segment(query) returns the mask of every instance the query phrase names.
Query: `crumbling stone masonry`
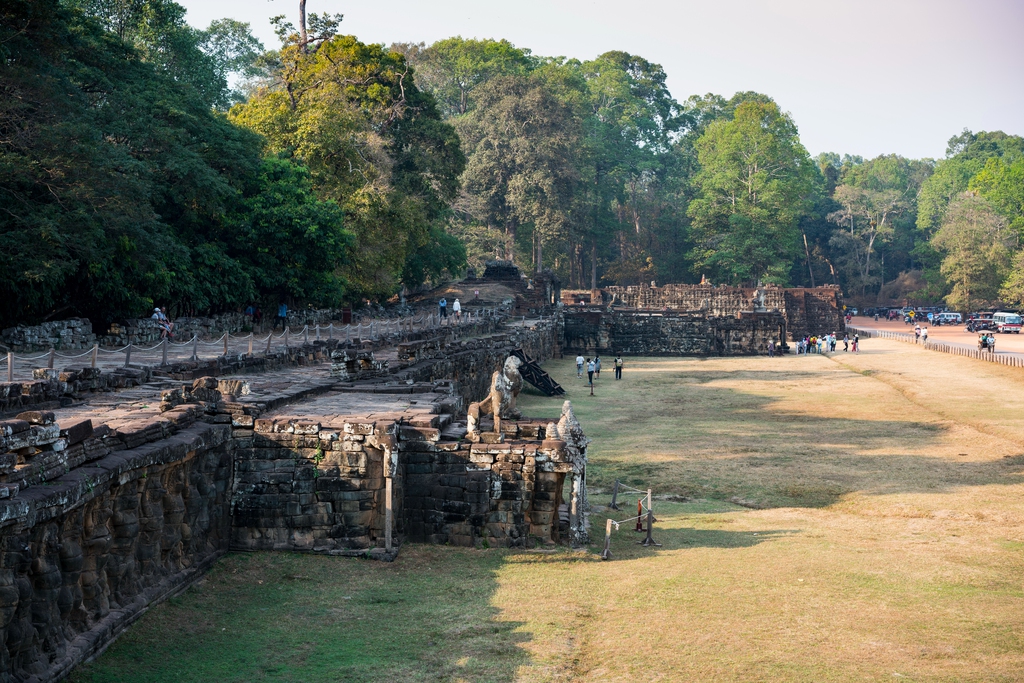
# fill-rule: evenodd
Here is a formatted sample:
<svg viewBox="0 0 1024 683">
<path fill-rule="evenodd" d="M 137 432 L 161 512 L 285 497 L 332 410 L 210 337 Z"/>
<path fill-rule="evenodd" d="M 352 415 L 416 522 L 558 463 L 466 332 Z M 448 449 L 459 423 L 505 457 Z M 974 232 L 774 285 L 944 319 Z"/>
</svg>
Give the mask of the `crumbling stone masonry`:
<svg viewBox="0 0 1024 683">
<path fill-rule="evenodd" d="M 587 442 L 567 402 L 560 421 L 503 420 L 499 432 L 487 418 L 477 425 L 488 434 L 477 441 L 466 439 L 465 406 L 485 396 L 488 380 L 517 346 L 540 358 L 556 349 L 560 335 L 556 319 L 535 327 L 462 340 L 447 330 L 417 346 L 415 352 L 380 358 L 356 347 L 331 350 L 335 377 L 326 364 L 293 365 L 262 376 L 227 378 L 201 377 L 117 409 L 109 402 L 83 403 L 77 393 L 74 406 L 25 412 L 0 423 L 0 683 L 54 681 L 102 650 L 150 606 L 185 588 L 227 550 L 289 550 L 392 559 L 402 540 L 508 546 L 587 541 L 585 475 Z M 560 525 L 559 507 L 566 506 L 570 519 L 568 527 Z"/>
</svg>

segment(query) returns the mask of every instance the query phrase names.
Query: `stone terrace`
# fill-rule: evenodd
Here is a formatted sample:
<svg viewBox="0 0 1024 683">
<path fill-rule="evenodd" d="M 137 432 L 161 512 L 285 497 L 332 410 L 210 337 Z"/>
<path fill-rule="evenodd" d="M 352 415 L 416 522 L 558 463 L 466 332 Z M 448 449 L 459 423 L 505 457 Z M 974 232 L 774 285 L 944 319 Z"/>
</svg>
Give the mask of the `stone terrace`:
<svg viewBox="0 0 1024 683">
<path fill-rule="evenodd" d="M 555 354 L 560 333 L 556 320 L 464 338 L 450 330 L 385 350 L 315 346 L 295 350 L 271 364 L 231 366 L 231 377 L 201 377 L 188 381 L 148 375 L 96 387 L 80 376 L 43 380 L 57 385 L 52 401 L 7 398 L 7 410 L 37 408 L 0 423 L 0 643 L 0 682 L 54 680 L 97 653 L 151 605 L 185 588 L 227 550 L 285 549 L 392 559 L 402 539 L 468 544 L 524 545 L 561 540 L 557 512 L 566 475 L 581 480 L 583 460 L 569 453 L 565 441 L 545 438 L 551 427 L 528 421 L 506 422 L 490 444 L 465 441 L 465 403 L 481 398 L 512 347 L 541 359 Z M 385 526 L 395 534 L 389 551 Z"/>
</svg>

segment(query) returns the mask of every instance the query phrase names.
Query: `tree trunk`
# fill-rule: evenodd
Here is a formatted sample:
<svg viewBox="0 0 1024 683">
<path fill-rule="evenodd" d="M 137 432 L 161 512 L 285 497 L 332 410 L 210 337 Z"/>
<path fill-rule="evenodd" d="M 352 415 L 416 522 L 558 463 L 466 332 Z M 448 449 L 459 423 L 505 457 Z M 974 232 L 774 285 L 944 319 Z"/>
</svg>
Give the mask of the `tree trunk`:
<svg viewBox="0 0 1024 683">
<path fill-rule="evenodd" d="M 540 273 L 543 269 L 543 261 L 542 238 L 539 232 L 535 230 L 536 240 L 536 267 L 535 272 Z"/>
<path fill-rule="evenodd" d="M 810 260 L 808 242 L 806 237 L 806 233 L 803 233 L 803 240 L 804 242 L 806 259 L 810 277 L 811 287 L 815 289 L 815 282 Z"/>
<path fill-rule="evenodd" d="M 306 0 L 299 0 L 299 33 L 300 47 L 303 52 L 305 52 L 308 41 L 307 31 L 306 10 Z"/>
<path fill-rule="evenodd" d="M 596 250 L 596 242 L 592 240 L 591 259 L 591 290 L 595 290 L 597 287 L 597 273 Z"/>
</svg>

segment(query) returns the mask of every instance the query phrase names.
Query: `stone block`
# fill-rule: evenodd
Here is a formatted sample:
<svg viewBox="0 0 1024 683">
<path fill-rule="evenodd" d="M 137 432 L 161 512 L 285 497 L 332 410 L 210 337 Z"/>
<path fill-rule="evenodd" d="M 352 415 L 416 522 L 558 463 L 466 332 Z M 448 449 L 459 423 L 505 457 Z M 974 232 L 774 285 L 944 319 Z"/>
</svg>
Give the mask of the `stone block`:
<svg viewBox="0 0 1024 683">
<path fill-rule="evenodd" d="M 22 420 L 32 425 L 49 425 L 54 423 L 55 419 L 54 413 L 49 411 L 29 411 L 18 414 L 16 417 L 17 420 Z"/>
</svg>

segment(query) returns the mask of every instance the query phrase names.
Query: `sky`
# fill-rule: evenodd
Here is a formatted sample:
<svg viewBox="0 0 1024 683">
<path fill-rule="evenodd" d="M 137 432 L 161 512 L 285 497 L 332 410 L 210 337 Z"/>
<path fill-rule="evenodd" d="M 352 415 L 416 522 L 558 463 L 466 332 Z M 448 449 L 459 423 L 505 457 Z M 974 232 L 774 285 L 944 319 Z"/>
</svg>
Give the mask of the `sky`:
<svg viewBox="0 0 1024 683">
<path fill-rule="evenodd" d="M 804 146 L 813 154 L 828 151 L 872 157 L 893 152 L 911 158 L 943 158 L 947 140 L 966 128 L 1024 134 L 1024 0 L 619 0 L 520 0 L 497 2 L 462 0 L 394 0 L 354 3 L 337 0 L 307 0 L 307 11 L 345 14 L 340 30 L 368 43 L 431 42 L 456 35 L 471 38 L 504 38 L 541 56 L 565 56 L 586 60 L 611 50 L 630 51 L 664 67 L 669 89 L 677 100 L 710 92 L 730 96 L 735 92 L 751 90 L 769 95 L 796 120 Z M 246 21 L 268 48 L 279 46 L 268 19 L 282 13 L 296 24 L 298 0 L 176 0 L 188 9 L 187 20 L 200 29 L 221 16 Z"/>
</svg>

